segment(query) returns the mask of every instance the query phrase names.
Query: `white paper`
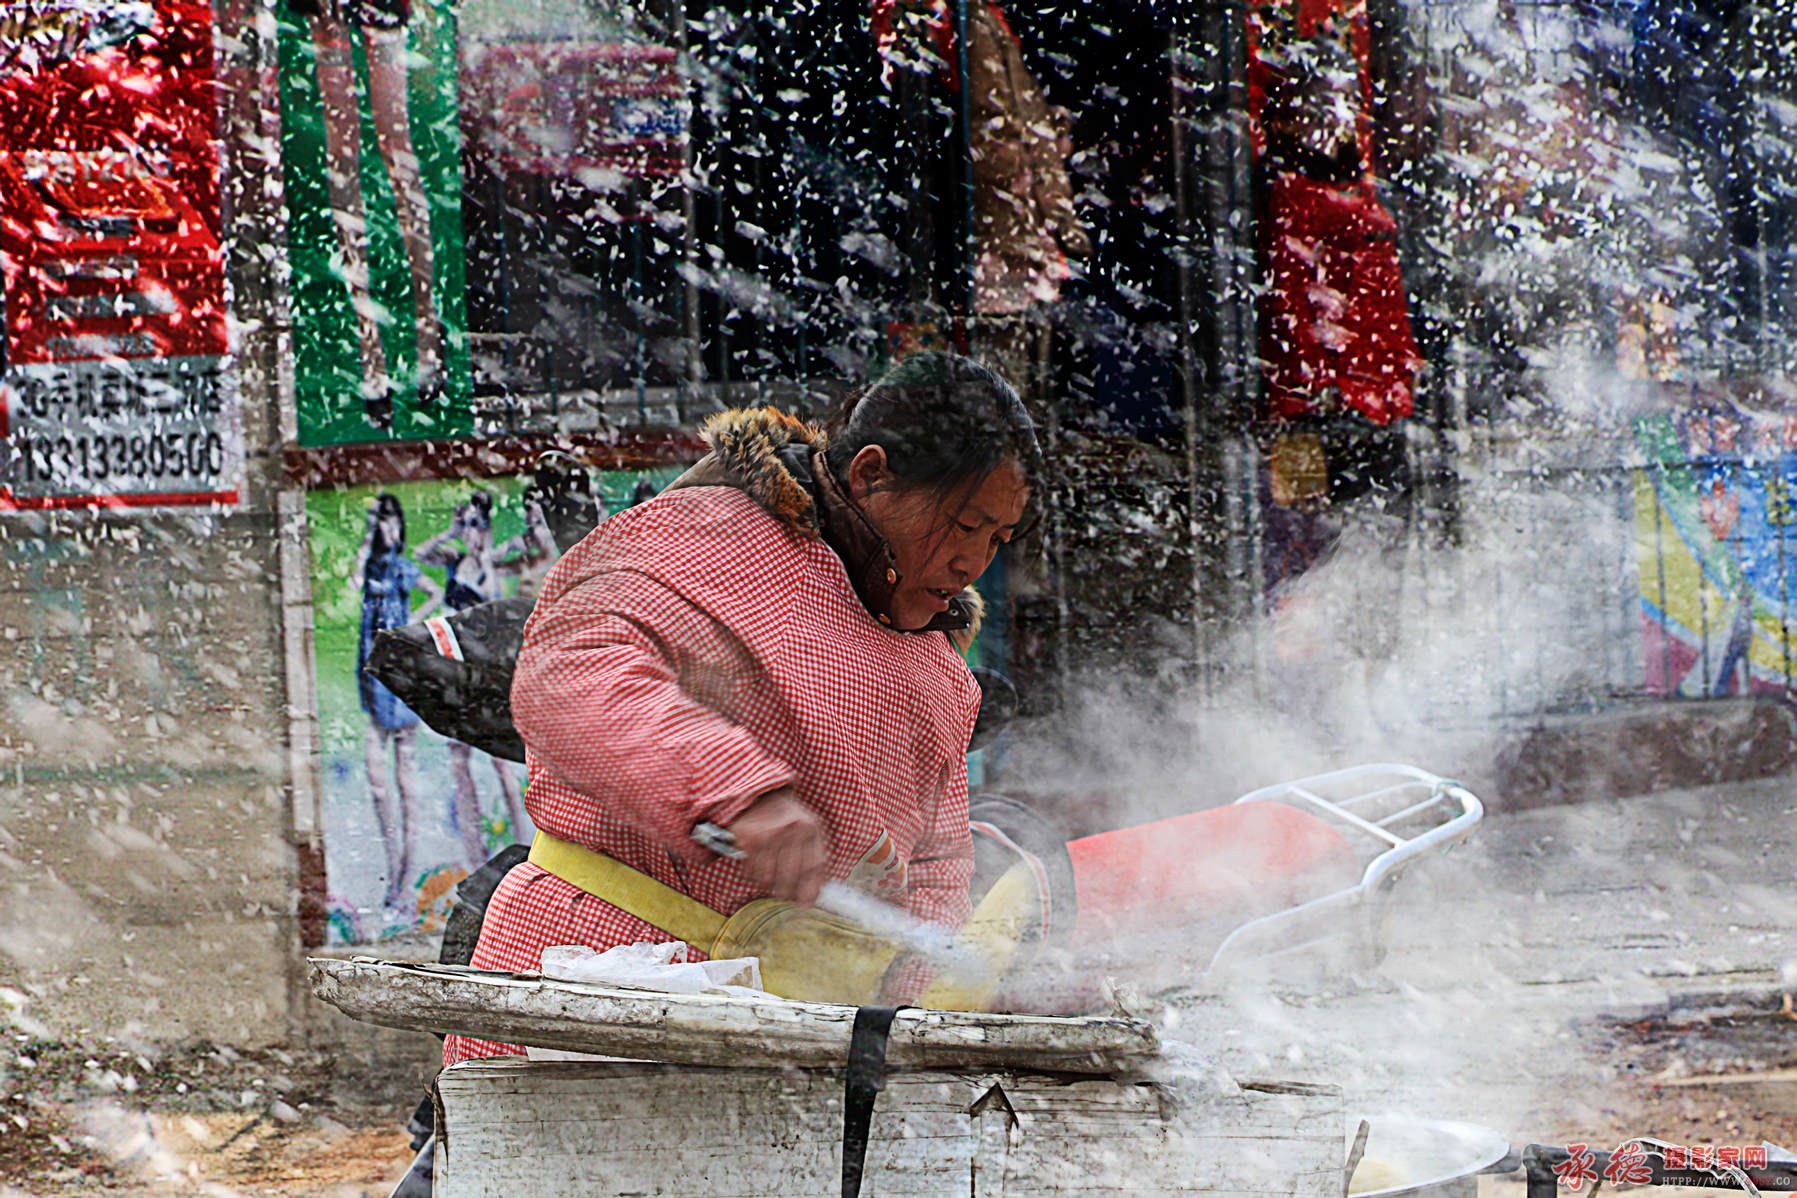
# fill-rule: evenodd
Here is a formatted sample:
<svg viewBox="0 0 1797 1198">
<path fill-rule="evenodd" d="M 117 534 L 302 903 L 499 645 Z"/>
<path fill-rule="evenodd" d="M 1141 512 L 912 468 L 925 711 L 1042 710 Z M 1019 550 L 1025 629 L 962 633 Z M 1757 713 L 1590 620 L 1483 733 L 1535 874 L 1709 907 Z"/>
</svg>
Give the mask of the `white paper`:
<svg viewBox="0 0 1797 1198">
<path fill-rule="evenodd" d="M 541 970 L 544 976 L 569 981 L 622 985 L 680 994 L 722 993 L 752 996 L 763 992 L 758 959 L 753 957 L 688 962 L 688 946 L 682 941 L 653 944 L 630 944 L 599 951 L 580 945 L 554 946 L 543 950 Z"/>
<path fill-rule="evenodd" d="M 540 971 L 545 977 L 568 981 L 626 986 L 679 994 L 763 995 L 758 957 L 687 962 L 688 946 L 680 941 L 664 943 L 621 945 L 600 952 L 584 945 L 555 946 L 544 949 Z M 527 1046 L 526 1053 L 531 1061 L 620 1061 L 629 1059 Z"/>
</svg>

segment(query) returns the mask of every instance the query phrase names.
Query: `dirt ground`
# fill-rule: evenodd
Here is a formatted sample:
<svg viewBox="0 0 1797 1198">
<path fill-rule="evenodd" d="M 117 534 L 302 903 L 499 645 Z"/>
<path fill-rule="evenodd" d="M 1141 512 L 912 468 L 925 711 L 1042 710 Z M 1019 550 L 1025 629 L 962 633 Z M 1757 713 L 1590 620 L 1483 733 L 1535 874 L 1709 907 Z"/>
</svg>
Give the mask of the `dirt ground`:
<svg viewBox="0 0 1797 1198">
<path fill-rule="evenodd" d="M 206 1044 L 156 1055 L 115 1043 L 88 1044 L 50 1043 L 15 1035 L 0 1051 L 0 1198 L 76 1194 L 163 1195 L 315 1195 L 333 1198 L 384 1197 L 412 1158 L 403 1119 L 411 1112 L 390 1100 L 369 1103 L 364 1081 L 318 1052 L 244 1052 Z"/>
<path fill-rule="evenodd" d="M 1765 1142 L 1797 1150 L 1797 1047 L 1797 1015 L 1787 994 L 1717 996 L 1713 1001 L 1688 1001 L 1665 1016 L 1590 1028 L 1590 1040 L 1601 1059 L 1626 1080 L 1608 1096 L 1578 1095 L 1585 1111 L 1598 1113 L 1596 1125 L 1569 1129 L 1594 1148 L 1611 1149 L 1637 1135 L 1688 1145 L 1755 1145 Z"/>
<path fill-rule="evenodd" d="M 80 1045 L 13 1037 L 0 1053 L 0 1198 L 100 1193 L 130 1195 L 308 1195 L 383 1198 L 411 1158 L 403 1121 L 409 1111 L 393 1094 L 370 1102 L 368 1081 L 353 1068 L 312 1051 L 242 1053 L 223 1046 L 200 1045 L 156 1056 L 116 1043 Z M 1534 1127 L 1563 1127 L 1567 1138 L 1607 1149 L 1639 1134 L 1689 1144 L 1797 1143 L 1797 1072 L 1777 1073 L 1797 1063 L 1797 1024 L 1774 997 L 1756 1001 L 1728 1000 L 1657 1019 L 1582 1028 L 1581 1038 L 1619 1080 L 1604 1093 L 1545 1095 Z M 1489 1198 L 1521 1193 L 1521 1182 L 1488 1177 L 1480 1189 Z"/>
</svg>

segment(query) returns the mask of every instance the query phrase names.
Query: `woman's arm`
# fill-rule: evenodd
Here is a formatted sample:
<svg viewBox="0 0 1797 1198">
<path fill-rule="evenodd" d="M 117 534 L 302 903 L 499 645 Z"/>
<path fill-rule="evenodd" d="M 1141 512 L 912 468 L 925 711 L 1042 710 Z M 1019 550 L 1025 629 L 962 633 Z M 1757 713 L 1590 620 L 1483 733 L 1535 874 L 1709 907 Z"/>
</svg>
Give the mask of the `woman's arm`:
<svg viewBox="0 0 1797 1198">
<path fill-rule="evenodd" d="M 413 588 L 424 593 L 425 599 L 424 605 L 410 612 L 412 623 L 427 619 L 441 604 L 445 594 L 443 587 L 427 574 L 419 573 Z"/>
<path fill-rule="evenodd" d="M 970 914 L 969 886 L 975 862 L 968 813 L 968 778 L 965 754 L 948 763 L 945 789 L 929 829 L 916 846 L 907 869 L 907 908 L 919 918 L 951 928 L 959 927 Z"/>
<path fill-rule="evenodd" d="M 968 787 L 965 754 L 947 766 L 947 782 L 931 826 L 915 848 L 907 870 L 906 909 L 922 920 L 950 928 L 961 928 L 971 913 L 969 886 L 974 867 L 973 847 L 968 819 Z M 924 957 L 909 955 L 901 958 L 889 973 L 882 987 L 882 1002 L 916 1003 L 934 978 L 936 967 Z"/>
<path fill-rule="evenodd" d="M 374 540 L 377 532 L 378 522 L 375 509 L 371 507 L 367 512 L 365 518 L 365 532 L 357 551 L 348 580 L 353 592 L 359 598 L 365 586 L 367 565 L 372 555 Z"/>
<path fill-rule="evenodd" d="M 413 550 L 413 557 L 420 563 L 447 567 L 455 563 L 456 559 L 464 554 L 448 547 L 451 542 L 459 542 L 463 533 L 463 516 L 458 508 L 448 528 L 432 536 Z"/>
<path fill-rule="evenodd" d="M 365 536 L 358 550 L 347 581 L 352 592 L 359 598 L 365 586 L 366 570 L 370 556 L 373 536 L 372 532 Z"/>
<path fill-rule="evenodd" d="M 765 685 L 755 660 L 735 636 L 667 583 L 638 570 L 602 566 L 601 570 L 541 599 L 529 623 L 513 682 L 513 721 L 542 768 L 683 859 L 698 864 L 710 855 L 690 840 L 692 827 L 705 820 L 727 826 L 760 796 L 795 783 L 796 773 L 717 709 L 723 698 Z M 770 592 L 765 600 L 776 609 L 784 597 Z"/>
<path fill-rule="evenodd" d="M 520 574 L 555 557 L 558 551 L 545 526 L 527 526 L 526 530 L 500 544 L 493 552 L 496 570 L 512 574 Z"/>
</svg>

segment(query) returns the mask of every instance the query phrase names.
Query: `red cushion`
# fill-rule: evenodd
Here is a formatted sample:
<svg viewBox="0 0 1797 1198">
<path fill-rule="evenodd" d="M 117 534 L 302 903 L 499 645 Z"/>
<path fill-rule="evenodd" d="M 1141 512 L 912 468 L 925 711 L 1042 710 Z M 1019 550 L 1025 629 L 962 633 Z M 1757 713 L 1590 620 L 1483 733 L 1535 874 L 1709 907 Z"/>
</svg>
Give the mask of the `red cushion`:
<svg viewBox="0 0 1797 1198">
<path fill-rule="evenodd" d="M 1316 898 L 1354 884 L 1362 874 L 1359 856 L 1339 828 L 1309 812 L 1279 802 L 1266 801 L 1231 805 L 1074 840 L 1067 845 L 1075 877 L 1078 909 L 1074 945 L 1093 945 L 1130 936 L 1178 928 L 1232 928 L 1249 919 Z"/>
</svg>

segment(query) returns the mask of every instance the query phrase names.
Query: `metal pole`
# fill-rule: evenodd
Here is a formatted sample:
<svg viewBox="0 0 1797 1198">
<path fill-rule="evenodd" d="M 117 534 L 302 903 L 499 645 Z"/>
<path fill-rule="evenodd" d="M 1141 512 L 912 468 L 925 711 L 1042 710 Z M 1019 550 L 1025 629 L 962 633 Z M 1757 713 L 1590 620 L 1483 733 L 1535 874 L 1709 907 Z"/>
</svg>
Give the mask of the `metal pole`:
<svg viewBox="0 0 1797 1198">
<path fill-rule="evenodd" d="M 630 214 L 632 270 L 631 289 L 633 305 L 634 359 L 635 386 L 639 427 L 647 425 L 646 410 L 646 335 L 643 324 L 643 225 L 645 217 L 638 209 Z"/>
<path fill-rule="evenodd" d="M 704 375 L 699 291 L 696 280 L 696 264 L 698 253 L 694 192 L 692 139 L 689 126 L 681 135 L 681 168 L 680 197 L 682 217 L 681 245 L 683 326 L 687 343 L 681 385 L 677 394 L 677 417 L 683 426 L 687 422 L 691 396 L 703 387 Z M 673 32 L 680 71 L 692 70 L 683 4 L 675 4 L 665 18 Z M 688 95 L 691 112 L 697 113 L 698 101 L 689 85 Z"/>
<path fill-rule="evenodd" d="M 1198 496 L 1199 464 L 1198 449 L 1201 439 L 1208 439 L 1207 422 L 1200 413 L 1196 380 L 1199 367 L 1194 342 L 1191 206 L 1188 182 L 1188 134 L 1190 82 L 1181 64 L 1186 52 L 1178 25 L 1169 34 L 1168 50 L 1170 101 L 1170 157 L 1174 184 L 1178 302 L 1179 381 L 1185 437 L 1184 463 L 1188 493 L 1187 534 L 1190 554 L 1191 617 L 1188 625 L 1191 659 L 1195 664 L 1202 654 L 1205 584 L 1200 545 L 1202 534 Z"/>
<path fill-rule="evenodd" d="M 766 50 L 756 37 L 757 53 L 749 62 L 746 72 L 746 83 L 750 99 L 750 143 L 755 152 L 751 172 L 750 203 L 755 225 L 764 232 L 753 240 L 754 277 L 762 285 L 771 287 L 766 271 L 765 163 L 767 155 L 763 122 L 763 105 L 759 79 L 760 53 Z M 751 309 L 754 325 L 756 357 L 760 358 L 765 349 L 770 312 Z M 757 405 L 766 403 L 767 362 L 764 357 L 753 370 Z"/>
<path fill-rule="evenodd" d="M 976 299 L 975 270 L 977 261 L 975 188 L 972 145 L 972 114 L 968 0 L 956 0 L 955 9 L 957 60 L 959 79 L 959 123 L 962 177 L 962 243 L 963 293 L 961 309 L 964 320 L 971 317 Z"/>
</svg>

